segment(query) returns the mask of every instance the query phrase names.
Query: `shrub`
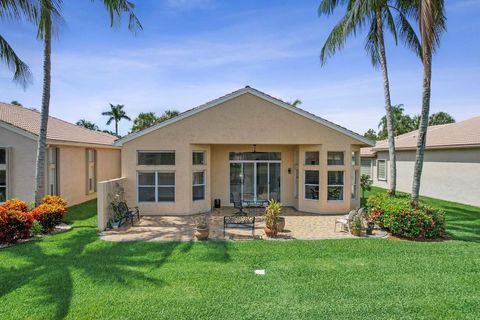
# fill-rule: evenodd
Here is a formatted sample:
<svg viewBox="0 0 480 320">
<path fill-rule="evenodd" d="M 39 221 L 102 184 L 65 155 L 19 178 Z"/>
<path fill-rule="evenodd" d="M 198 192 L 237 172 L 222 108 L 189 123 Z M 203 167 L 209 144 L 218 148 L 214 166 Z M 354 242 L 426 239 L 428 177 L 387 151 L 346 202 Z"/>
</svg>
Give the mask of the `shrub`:
<svg viewBox="0 0 480 320">
<path fill-rule="evenodd" d="M 34 220 L 31 227 L 31 234 L 32 236 L 36 236 L 42 234 L 43 232 L 43 228 L 41 224 L 36 220 Z"/>
<path fill-rule="evenodd" d="M 58 196 L 52 195 L 47 195 L 49 196 L 45 196 L 42 200 L 42 204 L 43 203 L 54 205 L 59 205 L 65 207 L 67 206 L 67 202 L 62 198 Z"/>
<path fill-rule="evenodd" d="M 0 207 L 1 207 L 6 210 L 11 210 L 23 212 L 27 212 L 28 210 L 28 204 L 25 202 L 19 199 L 15 198 L 8 200 L 3 204 Z"/>
<path fill-rule="evenodd" d="M 402 195 L 395 197 L 389 197 L 386 193 L 368 196 L 367 207 L 369 211 L 369 216 L 376 224 L 392 233 L 392 234 L 415 239 L 429 239 L 443 237 L 445 234 L 445 223 L 444 214 L 441 210 L 423 205 L 421 205 L 416 209 L 411 208 L 408 196 Z"/>
<path fill-rule="evenodd" d="M 19 239 L 28 238 L 30 235 L 30 231 L 33 221 L 33 217 L 28 213 L 17 210 L 2 207 L 0 210 L 0 243 L 4 243 L 11 244 L 16 243 Z"/>
<path fill-rule="evenodd" d="M 44 232 L 48 232 L 54 229 L 56 225 L 61 223 L 66 212 L 66 208 L 63 206 L 58 204 L 54 204 L 42 203 L 42 204 L 33 209 L 32 212 L 33 217 L 41 224 Z"/>
</svg>

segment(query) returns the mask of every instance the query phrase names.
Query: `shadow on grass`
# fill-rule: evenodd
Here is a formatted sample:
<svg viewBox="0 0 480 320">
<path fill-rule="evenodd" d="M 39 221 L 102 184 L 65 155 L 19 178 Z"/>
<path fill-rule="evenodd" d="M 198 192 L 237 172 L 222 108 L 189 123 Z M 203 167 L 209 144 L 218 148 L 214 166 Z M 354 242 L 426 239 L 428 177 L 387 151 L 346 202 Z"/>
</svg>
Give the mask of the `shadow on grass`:
<svg viewBox="0 0 480 320">
<path fill-rule="evenodd" d="M 39 299 L 41 304 L 53 306 L 55 311 L 50 318 L 55 319 L 63 319 L 68 315 L 74 289 L 74 282 L 72 276 L 72 271 L 79 272 L 94 282 L 115 283 L 131 286 L 153 285 L 158 287 L 166 285 L 157 271 L 155 277 L 151 276 L 151 270 L 157 270 L 163 267 L 168 261 L 172 254 L 189 254 L 195 242 L 147 242 L 143 241 L 127 242 L 109 242 L 100 240 L 95 227 L 95 209 L 96 201 L 90 201 L 81 205 L 69 208 L 69 221 L 73 223 L 73 229 L 66 233 L 50 236 L 40 241 L 31 242 L 5 249 L 4 253 L 7 258 L 17 259 L 22 262 L 9 267 L 5 264 L 0 264 L 0 301 L 6 295 L 27 285 L 33 287 L 38 294 L 34 298 Z M 226 242 L 207 242 L 198 246 L 205 245 L 206 253 L 199 256 L 209 261 L 226 262 L 230 261 Z"/>
</svg>

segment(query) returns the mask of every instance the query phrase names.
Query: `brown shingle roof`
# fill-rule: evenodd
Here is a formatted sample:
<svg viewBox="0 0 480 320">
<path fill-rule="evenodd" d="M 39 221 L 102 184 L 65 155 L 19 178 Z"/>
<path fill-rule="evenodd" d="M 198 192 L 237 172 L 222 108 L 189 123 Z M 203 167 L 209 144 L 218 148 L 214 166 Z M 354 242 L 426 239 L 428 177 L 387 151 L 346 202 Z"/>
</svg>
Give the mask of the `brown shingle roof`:
<svg viewBox="0 0 480 320">
<path fill-rule="evenodd" d="M 59 119 L 51 116 L 50 115 L 48 123 L 47 140 L 57 140 L 66 142 L 91 144 L 110 145 L 117 139 L 116 137 L 106 133 L 90 130 Z M 26 108 L 0 102 L 0 122 L 4 122 L 11 125 L 33 134 L 38 135 L 40 126 L 40 112 Z"/>
<path fill-rule="evenodd" d="M 460 122 L 442 125 L 432 126 L 428 128 L 426 146 L 426 148 L 439 148 L 462 147 L 469 147 L 476 146 L 480 147 L 480 115 Z M 406 149 L 415 149 L 416 147 L 418 136 L 418 130 L 417 130 L 401 135 L 395 138 L 395 146 L 397 150 Z M 383 150 L 388 150 L 388 140 L 383 140 L 377 142 L 374 148 L 361 148 L 361 155 L 369 156 L 373 152 Z"/>
</svg>

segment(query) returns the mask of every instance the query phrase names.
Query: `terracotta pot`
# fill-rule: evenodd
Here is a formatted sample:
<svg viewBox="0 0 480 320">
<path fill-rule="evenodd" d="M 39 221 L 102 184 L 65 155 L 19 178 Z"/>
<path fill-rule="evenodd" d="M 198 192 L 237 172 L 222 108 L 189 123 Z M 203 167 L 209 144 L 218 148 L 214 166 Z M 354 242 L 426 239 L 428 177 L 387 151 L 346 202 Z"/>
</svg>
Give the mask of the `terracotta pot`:
<svg viewBox="0 0 480 320">
<path fill-rule="evenodd" d="M 352 229 L 351 232 L 352 235 L 355 236 L 359 237 L 361 234 L 361 229 Z"/>
<path fill-rule="evenodd" d="M 207 240 L 209 235 L 209 229 L 198 229 L 197 227 L 195 234 L 197 240 Z"/>
<path fill-rule="evenodd" d="M 275 229 L 271 229 L 267 227 L 264 227 L 264 231 L 268 238 L 269 237 L 276 237 L 278 232 L 279 231 Z"/>
<path fill-rule="evenodd" d="M 277 228 L 278 232 L 283 232 L 283 231 L 285 227 L 285 218 L 283 217 L 278 217 L 277 220 Z"/>
</svg>

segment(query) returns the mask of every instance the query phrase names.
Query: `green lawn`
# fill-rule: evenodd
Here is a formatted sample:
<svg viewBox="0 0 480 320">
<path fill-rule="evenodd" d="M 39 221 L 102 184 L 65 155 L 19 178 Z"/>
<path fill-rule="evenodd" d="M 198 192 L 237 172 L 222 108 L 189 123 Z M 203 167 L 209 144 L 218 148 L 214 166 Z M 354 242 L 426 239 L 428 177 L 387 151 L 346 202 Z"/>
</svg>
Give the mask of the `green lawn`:
<svg viewBox="0 0 480 320">
<path fill-rule="evenodd" d="M 428 199 L 428 201 L 447 210 L 447 227 L 453 241 L 426 243 L 377 239 L 302 241 L 186 242 L 142 242 L 112 243 L 99 240 L 96 232 L 95 201 L 70 208 L 68 218 L 73 224 L 73 230 L 36 241 L 0 250 L 0 319 L 117 319 L 121 318 L 144 319 L 333 319 L 374 319 L 421 318 L 480 319 L 480 208 Z M 266 269 L 266 277 L 253 275 L 256 268 Z"/>
</svg>

